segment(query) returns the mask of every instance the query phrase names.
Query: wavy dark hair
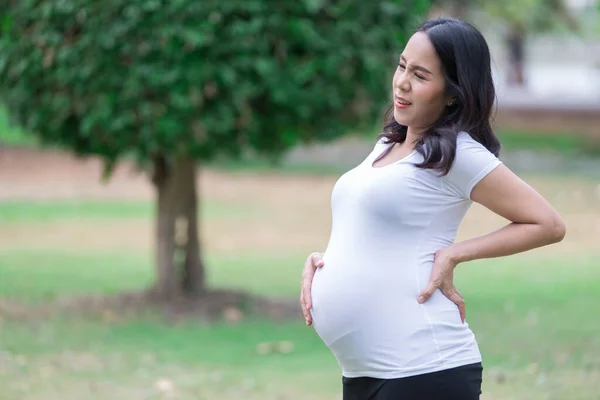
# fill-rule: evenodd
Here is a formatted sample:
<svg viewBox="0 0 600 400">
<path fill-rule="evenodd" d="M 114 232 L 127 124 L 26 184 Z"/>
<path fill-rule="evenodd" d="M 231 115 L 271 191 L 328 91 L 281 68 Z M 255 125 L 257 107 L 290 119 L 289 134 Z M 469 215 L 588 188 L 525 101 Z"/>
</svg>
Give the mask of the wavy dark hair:
<svg viewBox="0 0 600 400">
<path fill-rule="evenodd" d="M 416 31 L 427 34 L 436 51 L 441 63 L 444 76 L 446 93 L 454 98 L 453 105 L 446 107 L 438 120 L 426 130 L 415 146 L 415 150 L 424 156 L 424 161 L 416 166 L 421 168 L 438 170 L 445 176 L 454 162 L 458 132 L 464 131 L 494 154 L 499 155 L 501 145 L 494 133 L 490 123 L 492 108 L 496 97 L 491 68 L 491 60 L 489 48 L 483 35 L 471 23 L 451 18 L 439 18 L 424 22 Z M 394 118 L 394 105 L 386 110 L 384 128 L 378 139 L 385 138 L 384 142 L 389 143 L 393 142 L 402 143 L 406 140 L 408 127 L 400 124 Z"/>
</svg>

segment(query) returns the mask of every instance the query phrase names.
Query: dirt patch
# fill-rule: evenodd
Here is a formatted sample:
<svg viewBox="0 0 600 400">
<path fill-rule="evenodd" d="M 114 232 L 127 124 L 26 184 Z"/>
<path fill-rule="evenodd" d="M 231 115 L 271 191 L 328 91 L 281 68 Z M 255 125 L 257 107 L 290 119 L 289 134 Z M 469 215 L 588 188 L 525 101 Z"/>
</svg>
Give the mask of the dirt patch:
<svg viewBox="0 0 600 400">
<path fill-rule="evenodd" d="M 43 150 L 32 148 L 9 148 L 0 146 L 0 199 L 27 200 L 41 200 L 87 198 L 148 198 L 153 192 L 144 174 L 134 168 L 131 164 L 125 163 L 120 164 L 114 171 L 113 179 L 105 183 L 101 182 L 103 164 L 98 157 L 78 158 L 68 153 L 56 150 Z"/>
<path fill-rule="evenodd" d="M 68 153 L 56 150 L 44 150 L 28 148 L 8 148 L 0 146 L 0 200 L 41 200 L 90 199 L 154 199 L 154 190 L 145 173 L 130 163 L 124 161 L 118 165 L 110 179 L 106 182 L 101 181 L 103 166 L 102 162 L 98 157 L 78 158 Z M 274 172 L 238 172 L 230 173 L 207 168 L 198 170 L 198 180 L 200 195 L 207 195 L 214 199 L 240 201 L 240 194 L 244 194 L 243 201 L 270 204 L 280 204 L 282 199 L 299 197 L 308 203 L 319 204 L 320 200 L 311 195 L 315 190 L 319 191 L 332 185 L 332 176 L 319 177 L 307 174 L 284 175 Z"/>
<path fill-rule="evenodd" d="M 140 221 L 136 220 L 123 222 L 118 220 L 94 221 L 68 220 L 70 221 L 56 221 L 41 223 L 29 222 L 0 227 L 0 250 L 25 249 L 76 249 L 83 252 L 114 251 L 129 251 L 133 249 L 146 252 L 150 250 L 153 243 L 153 233 L 151 221 Z"/>
<path fill-rule="evenodd" d="M 126 293 L 110 296 L 69 296 L 38 305 L 28 305 L 18 301 L 0 300 L 0 321 L 5 320 L 20 321 L 58 316 L 98 318 L 107 323 L 118 323 L 133 315 L 143 315 L 164 317 L 170 322 L 186 321 L 191 319 L 210 322 L 220 320 L 233 324 L 255 316 L 277 321 L 303 318 L 298 302 L 288 299 L 268 298 L 232 290 L 211 290 L 201 295 L 174 296 L 167 299 L 155 295 L 150 291 Z"/>
</svg>

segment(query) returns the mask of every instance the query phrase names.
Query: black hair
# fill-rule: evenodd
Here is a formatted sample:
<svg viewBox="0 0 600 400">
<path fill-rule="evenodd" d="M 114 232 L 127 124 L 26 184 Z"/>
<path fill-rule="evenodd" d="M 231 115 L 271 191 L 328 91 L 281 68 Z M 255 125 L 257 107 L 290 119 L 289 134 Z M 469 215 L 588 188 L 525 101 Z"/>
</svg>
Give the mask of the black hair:
<svg viewBox="0 0 600 400">
<path fill-rule="evenodd" d="M 416 31 L 427 34 L 441 62 L 445 83 L 446 93 L 454 98 L 452 105 L 445 108 L 439 119 L 426 130 L 415 146 L 415 150 L 424 156 L 424 161 L 416 166 L 422 168 L 440 170 L 444 176 L 449 172 L 455 157 L 458 132 L 464 131 L 498 157 L 501 146 L 491 127 L 490 120 L 493 105 L 496 97 L 491 68 L 491 59 L 488 45 L 479 30 L 467 22 L 451 18 L 439 18 L 424 22 Z M 386 143 L 394 142 L 403 143 L 406 139 L 408 127 L 400 124 L 394 119 L 394 109 L 393 105 L 385 112 L 385 126 L 378 139 L 385 138 Z"/>
</svg>

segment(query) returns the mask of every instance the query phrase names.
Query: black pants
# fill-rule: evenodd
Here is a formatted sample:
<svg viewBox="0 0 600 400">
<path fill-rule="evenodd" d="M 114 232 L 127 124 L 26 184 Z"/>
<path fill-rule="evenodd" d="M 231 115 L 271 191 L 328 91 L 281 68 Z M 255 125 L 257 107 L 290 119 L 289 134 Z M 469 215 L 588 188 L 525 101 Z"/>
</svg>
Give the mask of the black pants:
<svg viewBox="0 0 600 400">
<path fill-rule="evenodd" d="M 343 400 L 479 400 L 481 392 L 482 376 L 482 363 L 477 363 L 436 372 L 395 379 L 382 379 L 366 377 L 352 378 L 343 377 Z"/>
</svg>

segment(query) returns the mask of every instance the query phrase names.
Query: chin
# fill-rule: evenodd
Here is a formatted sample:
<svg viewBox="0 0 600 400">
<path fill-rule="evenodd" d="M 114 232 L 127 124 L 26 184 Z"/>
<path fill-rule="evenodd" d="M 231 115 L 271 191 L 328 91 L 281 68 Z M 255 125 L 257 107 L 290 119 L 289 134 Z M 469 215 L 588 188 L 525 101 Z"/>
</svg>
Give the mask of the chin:
<svg viewBox="0 0 600 400">
<path fill-rule="evenodd" d="M 394 110 L 393 116 L 395 121 L 400 125 L 409 126 L 409 122 L 411 122 L 405 117 L 407 116 L 399 115 L 400 113 L 396 110 Z"/>
</svg>

